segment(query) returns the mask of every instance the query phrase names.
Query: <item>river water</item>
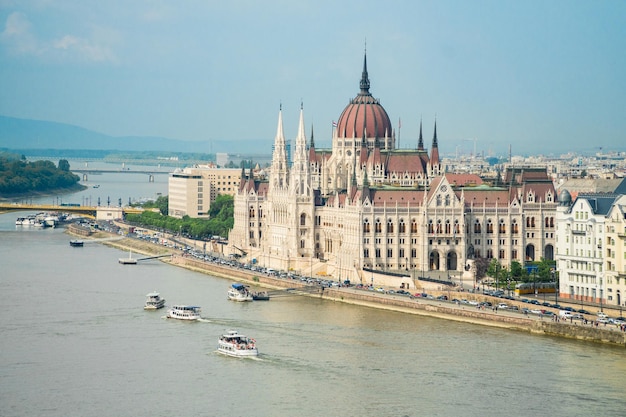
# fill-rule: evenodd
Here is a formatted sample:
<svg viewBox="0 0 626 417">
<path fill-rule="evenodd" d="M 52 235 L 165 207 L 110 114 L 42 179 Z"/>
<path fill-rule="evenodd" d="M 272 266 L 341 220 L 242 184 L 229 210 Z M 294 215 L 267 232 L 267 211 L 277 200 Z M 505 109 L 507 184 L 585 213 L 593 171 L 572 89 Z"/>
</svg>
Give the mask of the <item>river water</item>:
<svg viewBox="0 0 626 417">
<path fill-rule="evenodd" d="M 15 219 L 25 213 L 0 214 L 0 289 L 3 299 L 0 327 L 0 416 L 275 416 L 626 416 L 626 350 L 620 348 L 542 336 L 296 296 L 277 297 L 268 302 L 236 303 L 227 300 L 226 291 L 231 281 L 175 267 L 153 260 L 126 267 L 116 261 L 126 254 L 101 244 L 87 242 L 83 248 L 72 248 L 63 228 L 43 229 L 15 227 Z M 196 324 L 164 319 L 165 311 L 147 312 L 142 309 L 146 293 L 157 290 L 168 303 L 202 305 L 204 319 Z M 256 359 L 229 358 L 215 352 L 218 336 L 231 327 L 256 339 L 260 354 Z M 126 174 L 102 174 L 99 190 L 112 193 L 128 188 Z M 164 184 L 137 181 L 131 199 L 167 191 L 167 176 L 163 175 Z M 68 201 L 76 196 L 63 195 Z"/>
</svg>

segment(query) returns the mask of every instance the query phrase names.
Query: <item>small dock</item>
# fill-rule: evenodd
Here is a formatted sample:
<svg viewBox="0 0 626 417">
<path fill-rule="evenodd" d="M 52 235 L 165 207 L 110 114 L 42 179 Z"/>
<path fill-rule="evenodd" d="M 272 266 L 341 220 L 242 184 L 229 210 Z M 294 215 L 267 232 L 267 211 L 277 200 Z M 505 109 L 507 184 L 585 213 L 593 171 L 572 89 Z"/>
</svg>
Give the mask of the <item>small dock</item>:
<svg viewBox="0 0 626 417">
<path fill-rule="evenodd" d="M 166 257 L 170 257 L 173 255 L 169 254 L 139 258 L 134 258 L 133 259 L 130 253 L 128 258 L 119 258 L 119 263 L 125 265 L 136 265 L 139 261 L 143 261 L 152 259 L 156 259 Z"/>
</svg>

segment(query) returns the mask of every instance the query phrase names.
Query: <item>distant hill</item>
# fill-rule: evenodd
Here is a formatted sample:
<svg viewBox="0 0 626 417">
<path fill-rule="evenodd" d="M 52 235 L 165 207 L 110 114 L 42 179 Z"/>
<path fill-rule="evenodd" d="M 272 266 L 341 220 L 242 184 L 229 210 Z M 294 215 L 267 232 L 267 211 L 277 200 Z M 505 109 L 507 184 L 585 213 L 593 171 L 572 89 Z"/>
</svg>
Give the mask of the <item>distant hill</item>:
<svg viewBox="0 0 626 417">
<path fill-rule="evenodd" d="M 134 136 L 116 137 L 96 132 L 74 125 L 45 121 L 9 117 L 0 115 L 0 148 L 6 148 L 10 150 L 41 150 L 45 149 L 72 150 L 98 150 L 143 151 L 188 152 L 214 153 L 218 152 L 233 153 L 267 153 L 267 149 L 263 149 L 258 146 L 262 141 L 257 140 L 235 141 L 222 140 L 204 141 L 186 141 L 157 137 L 138 137 Z"/>
</svg>

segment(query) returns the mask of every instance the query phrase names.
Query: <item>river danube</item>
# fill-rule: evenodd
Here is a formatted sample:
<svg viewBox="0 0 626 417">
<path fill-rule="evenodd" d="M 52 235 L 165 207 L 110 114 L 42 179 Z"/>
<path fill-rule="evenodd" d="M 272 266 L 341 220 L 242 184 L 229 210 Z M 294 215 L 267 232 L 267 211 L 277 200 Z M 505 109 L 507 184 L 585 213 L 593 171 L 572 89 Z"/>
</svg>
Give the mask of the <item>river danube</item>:
<svg viewBox="0 0 626 417">
<path fill-rule="evenodd" d="M 37 229 L 14 226 L 16 218 L 27 213 L 0 214 L 0 287 L 3 297 L 0 348 L 0 415 L 8 416 L 311 416 L 624 416 L 626 412 L 626 351 L 622 348 L 541 336 L 297 296 L 277 297 L 268 302 L 236 303 L 228 301 L 225 293 L 231 281 L 174 267 L 152 259 L 129 267 L 116 262 L 124 253 L 101 244 L 87 242 L 83 248 L 72 248 L 63 229 Z M 165 311 L 147 312 L 142 309 L 146 293 L 158 290 L 170 305 L 175 303 L 201 305 L 204 319 L 193 324 L 163 318 Z M 216 353 L 217 337 L 230 328 L 255 338 L 261 355 L 256 359 L 234 359 Z M 161 191 L 147 181 L 132 194 L 120 198 L 141 198 Z M 121 182 L 111 187 L 125 187 L 123 174 L 102 174 L 100 183 Z"/>
</svg>

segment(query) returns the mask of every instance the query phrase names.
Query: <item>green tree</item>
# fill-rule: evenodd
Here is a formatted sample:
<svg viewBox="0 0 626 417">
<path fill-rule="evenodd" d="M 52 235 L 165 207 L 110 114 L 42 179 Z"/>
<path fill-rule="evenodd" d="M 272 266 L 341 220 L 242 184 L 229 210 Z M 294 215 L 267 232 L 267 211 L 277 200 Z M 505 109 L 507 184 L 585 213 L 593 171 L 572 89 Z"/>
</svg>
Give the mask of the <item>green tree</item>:
<svg viewBox="0 0 626 417">
<path fill-rule="evenodd" d="M 70 170 L 70 166 L 69 162 L 65 159 L 60 159 L 58 165 L 59 170 L 66 172 L 69 172 Z"/>
</svg>

